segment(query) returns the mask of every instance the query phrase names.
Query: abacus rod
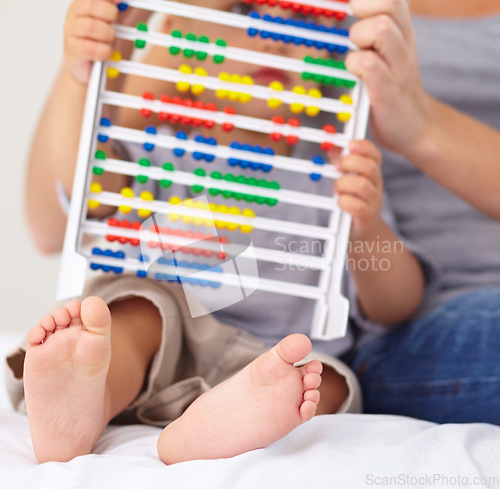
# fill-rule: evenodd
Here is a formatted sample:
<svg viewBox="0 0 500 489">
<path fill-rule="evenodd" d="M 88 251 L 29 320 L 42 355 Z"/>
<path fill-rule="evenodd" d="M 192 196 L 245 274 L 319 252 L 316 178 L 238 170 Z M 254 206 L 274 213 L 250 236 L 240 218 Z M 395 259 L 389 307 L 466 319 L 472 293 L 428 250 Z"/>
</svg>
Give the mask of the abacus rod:
<svg viewBox="0 0 500 489">
<path fill-rule="evenodd" d="M 105 66 L 114 68 L 123 73 L 157 79 L 174 83 L 183 82 L 189 83 L 192 85 L 200 85 L 215 91 L 222 90 L 235 93 L 248 94 L 256 98 L 267 100 L 275 99 L 287 104 L 301 103 L 305 106 L 317 107 L 325 112 L 336 113 L 347 113 L 351 114 L 356 110 L 353 105 L 344 103 L 338 100 L 333 100 L 325 97 L 317 98 L 308 95 L 298 94 L 288 90 L 279 91 L 263 86 L 223 81 L 218 78 L 207 76 L 202 76 L 194 74 L 182 73 L 176 70 L 124 60 L 120 61 L 114 61 L 108 60 Z"/>
<path fill-rule="evenodd" d="M 191 268 L 159 264 L 155 264 L 167 274 L 178 276 L 184 271 L 187 277 L 191 276 L 196 279 L 219 282 L 225 285 L 240 287 L 256 288 L 266 292 L 270 292 L 316 300 L 322 298 L 322 293 L 317 287 L 306 285 L 244 275 L 234 274 L 226 272 L 222 273 L 207 271 L 195 270 Z M 108 265 L 133 271 L 144 270 L 146 263 L 128 258 L 123 259 L 83 253 L 89 262 L 104 265 Z"/>
<path fill-rule="evenodd" d="M 335 238 L 329 229 L 324 227 L 292 222 L 270 218 L 256 217 L 251 218 L 240 215 L 193 208 L 181 205 L 174 205 L 156 200 L 152 201 L 145 201 L 137 197 L 131 198 L 127 198 L 115 193 L 103 191 L 104 192 L 87 192 L 86 199 L 115 207 L 125 206 L 135 209 L 146 209 L 152 212 L 164 213 L 175 215 L 186 216 L 203 219 L 210 221 L 218 221 L 250 226 L 255 228 L 278 233 L 321 239 L 328 241 Z"/>
<path fill-rule="evenodd" d="M 83 223 L 81 228 L 84 233 L 94 236 L 104 236 L 108 235 L 150 242 L 154 242 L 161 243 L 158 234 L 161 234 L 161 240 L 176 246 L 194 248 L 217 252 L 220 252 L 220 243 L 216 241 L 209 241 L 203 238 L 193 243 L 193 238 L 184 237 L 166 233 L 157 233 L 152 231 L 142 230 L 138 230 L 113 226 L 103 223 L 88 220 Z M 267 248 L 257 247 L 253 245 L 253 253 L 257 260 L 286 265 L 302 266 L 314 270 L 323 270 L 329 265 L 322 257 L 281 251 Z M 224 245 L 224 253 L 229 256 L 237 256 L 236 251 L 242 247 L 230 243 Z M 175 252 L 182 252 L 182 250 L 178 250 Z"/>
<path fill-rule="evenodd" d="M 347 146 L 348 142 L 347 138 L 341 133 L 327 133 L 323 130 L 302 126 L 298 127 L 287 124 L 280 125 L 266 119 L 262 119 L 246 116 L 231 114 L 219 111 L 212 111 L 165 102 L 158 100 L 150 100 L 131 95 L 117 93 L 117 92 L 106 91 L 102 93 L 101 101 L 106 104 L 121 107 L 125 107 L 138 110 L 145 109 L 151 110 L 156 113 L 164 112 L 171 113 L 203 120 L 212 120 L 220 125 L 224 123 L 229 122 L 236 127 L 247 130 L 269 134 L 276 132 L 282 133 L 285 136 L 291 135 L 296 136 L 303 140 L 318 143 L 329 142 L 339 147 Z"/>
<path fill-rule="evenodd" d="M 288 1 L 287 3 L 299 4 L 318 8 L 322 8 L 326 10 L 331 11 L 342 12 L 352 16 L 352 11 L 350 7 L 347 2 L 336 1 L 332 0 L 293 0 L 292 2 Z M 285 0 L 278 0 L 278 3 L 285 3 Z"/>
<path fill-rule="evenodd" d="M 325 177 L 333 179 L 337 179 L 341 173 L 332 165 L 316 165 L 310 161 L 292 157 L 264 155 L 220 145 L 214 146 L 196 142 L 191 140 L 184 140 L 178 139 L 172 136 L 162 135 L 153 135 L 147 134 L 143 131 L 115 126 L 111 127 L 99 127 L 99 133 L 108 136 L 113 139 L 131 142 L 141 144 L 154 142 L 154 144 L 164 148 L 170 149 L 179 148 L 191 153 L 198 151 L 204 152 L 209 150 L 210 154 L 223 159 L 234 158 L 270 165 L 277 168 L 304 174 L 317 173 Z"/>
<path fill-rule="evenodd" d="M 272 54 L 260 53 L 250 50 L 228 46 L 224 48 L 213 43 L 203 43 L 174 37 L 168 34 L 140 31 L 134 28 L 119 25 L 115 25 L 116 37 L 127 40 L 135 41 L 139 38 L 149 43 L 168 48 L 172 46 L 184 49 L 191 49 L 197 51 L 202 51 L 212 56 L 219 55 L 229 59 L 256 65 L 265 66 L 286 71 L 292 71 L 300 73 L 305 72 L 313 72 L 330 77 L 359 82 L 358 78 L 347 71 L 343 69 L 321 65 L 306 63 L 305 61 Z"/>
<path fill-rule="evenodd" d="M 178 170 L 171 172 L 166 171 L 158 167 L 142 167 L 136 163 L 122 160 L 110 159 L 104 160 L 95 160 L 95 165 L 106 171 L 113 173 L 123 174 L 135 177 L 139 175 L 144 175 L 157 181 L 168 180 L 178 184 L 187 186 L 200 185 L 207 188 L 214 188 L 231 191 L 238 193 L 256 195 L 267 198 L 277 199 L 279 202 L 332 211 L 336 211 L 337 207 L 334 199 L 330 197 L 283 189 L 269 189 L 241 183 L 215 179 L 205 176 L 200 176 Z"/>
<path fill-rule="evenodd" d="M 309 29 L 275 23 L 253 18 L 238 14 L 191 5 L 187 9 L 185 5 L 167 0 L 130 0 L 126 2 L 131 6 L 153 11 L 165 13 L 200 21 L 213 23 L 234 28 L 247 29 L 251 28 L 285 35 L 305 39 L 344 46 L 354 50 L 358 48 L 347 37 L 330 33 L 326 33 Z"/>
</svg>

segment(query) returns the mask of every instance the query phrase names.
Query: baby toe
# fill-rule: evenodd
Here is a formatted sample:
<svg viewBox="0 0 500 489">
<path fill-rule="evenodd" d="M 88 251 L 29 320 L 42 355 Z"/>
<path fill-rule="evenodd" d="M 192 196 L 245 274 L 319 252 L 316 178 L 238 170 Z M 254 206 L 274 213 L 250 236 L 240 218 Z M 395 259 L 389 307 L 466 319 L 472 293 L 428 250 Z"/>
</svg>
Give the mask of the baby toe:
<svg viewBox="0 0 500 489">
<path fill-rule="evenodd" d="M 312 390 L 316 389 L 320 386 L 321 382 L 321 375 L 317 373 L 313 372 L 314 373 L 307 373 L 303 378 L 303 384 L 304 390 Z"/>
<path fill-rule="evenodd" d="M 71 320 L 71 319 L 69 311 L 65 308 L 62 307 L 57 309 L 56 310 L 53 315 L 56 325 L 56 329 L 63 329 L 68 327 Z"/>
</svg>

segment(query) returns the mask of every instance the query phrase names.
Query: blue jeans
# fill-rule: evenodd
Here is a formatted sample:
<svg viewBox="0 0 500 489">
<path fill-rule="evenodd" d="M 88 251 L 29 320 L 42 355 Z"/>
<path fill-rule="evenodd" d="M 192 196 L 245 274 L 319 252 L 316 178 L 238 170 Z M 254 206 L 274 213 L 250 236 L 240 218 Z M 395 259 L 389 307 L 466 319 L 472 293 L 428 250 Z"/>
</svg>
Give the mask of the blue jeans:
<svg viewBox="0 0 500 489">
<path fill-rule="evenodd" d="M 355 354 L 350 364 L 359 377 L 364 397 L 364 410 L 368 413 L 404 415 L 440 423 L 484 422 L 500 425 L 500 287 L 473 292 L 456 298 L 441 306 L 423 319 L 395 329 L 382 336 L 369 339 Z"/>
</svg>

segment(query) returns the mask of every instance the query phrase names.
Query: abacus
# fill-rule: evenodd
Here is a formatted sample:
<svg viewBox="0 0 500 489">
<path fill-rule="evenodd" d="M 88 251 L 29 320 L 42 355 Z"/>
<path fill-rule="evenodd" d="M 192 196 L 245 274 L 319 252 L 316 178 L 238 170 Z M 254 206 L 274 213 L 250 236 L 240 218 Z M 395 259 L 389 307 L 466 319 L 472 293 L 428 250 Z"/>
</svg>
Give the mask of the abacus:
<svg viewBox="0 0 500 489">
<path fill-rule="evenodd" d="M 81 294 L 88 269 L 117 274 L 127 272 L 214 291 L 221 287 L 239 287 L 312 300 L 315 304 L 311 320 L 311 338 L 328 340 L 345 335 L 349 305 L 341 290 L 351 218 L 338 207 L 336 196 L 320 194 L 282 187 L 278 177 L 288 172 L 298 179 L 332 183 L 339 175 L 334 165 L 327 164 L 326 152 L 335 146 L 346 153 L 349 141 L 365 135 L 369 106 L 363 83 L 345 70 L 344 57 L 349 50 L 356 49 L 347 36 L 352 13 L 346 0 L 246 0 L 240 3 L 256 8 L 246 14 L 215 10 L 201 6 L 167 0 L 129 0 L 118 5 L 123 12 L 130 7 L 241 30 L 242 38 L 307 48 L 308 54 L 298 59 L 271 52 L 259 52 L 230 45 L 226 40 L 174 29 L 170 32 L 153 32 L 147 24 L 139 23 L 136 28 L 116 24 L 116 37 L 134 44 L 136 51 L 150 46 L 167 51 L 177 69 L 125 59 L 116 51 L 107 62 L 94 64 L 89 86 L 57 294 L 60 299 Z M 318 281 L 314 285 L 247 276 L 236 268 L 232 274 L 222 266 L 229 255 L 234 258 L 249 246 L 240 244 L 242 235 L 251 238 L 253 229 L 281 235 L 320 240 L 326 245 L 320 254 L 277 249 L 268 244 L 251 248 L 255 262 L 294 266 L 318 271 Z M 188 200 L 172 194 L 168 202 L 157 200 L 149 190 L 136 195 L 131 187 L 124 187 L 119 193 L 106 191 L 93 178 L 106 172 L 129 176 L 139 185 L 153 182 L 163 189 L 181 185 L 194 195 Z M 226 60 L 300 75 L 303 84 L 287 88 L 282 80 L 272 80 L 268 85 L 256 84 L 251 76 L 224 72 Z M 269 147 L 236 140 L 224 145 L 205 133 L 217 126 L 227 135 L 236 129 L 269 136 Z M 294 204 L 328 213 L 325 226 L 294 221 L 294 212 L 286 213 L 287 219 L 272 217 L 277 208 L 293 209 Z M 104 112 L 107 107 L 137 111 L 147 123 L 144 130 L 121 126 Z M 106 84 L 123 74 L 145 78 L 142 95 L 110 91 Z M 134 162 L 110 157 L 105 147 L 113 141 L 137 145 L 142 153 Z M 288 113 L 265 118 L 239 114 L 241 106 L 258 102 Z M 292 148 L 303 141 L 316 148 L 309 158 L 276 154 L 273 143 Z M 117 207 L 123 216 L 100 221 L 87 217 L 87 212 L 102 205 Z M 173 86 L 170 93 L 162 96 L 148 91 L 147 80 L 160 80 Z M 95 247 L 89 253 L 82 244 L 85 236 L 106 238 L 111 249 Z M 155 168 L 149 158 L 159 148 L 172 151 L 172 159 Z M 200 166 L 191 171 L 173 162 L 193 161 Z M 214 93 L 218 103 L 205 103 L 201 94 Z M 226 171 L 211 171 L 214 160 L 224 163 Z M 162 124 L 173 128 L 168 135 L 157 130 Z M 337 93 L 336 99 L 323 94 L 326 89 Z M 143 253 L 129 253 L 129 249 L 140 246 Z M 148 268 L 154 261 L 156 273 L 148 273 Z M 321 116 L 328 122 L 314 126 Z"/>
</svg>

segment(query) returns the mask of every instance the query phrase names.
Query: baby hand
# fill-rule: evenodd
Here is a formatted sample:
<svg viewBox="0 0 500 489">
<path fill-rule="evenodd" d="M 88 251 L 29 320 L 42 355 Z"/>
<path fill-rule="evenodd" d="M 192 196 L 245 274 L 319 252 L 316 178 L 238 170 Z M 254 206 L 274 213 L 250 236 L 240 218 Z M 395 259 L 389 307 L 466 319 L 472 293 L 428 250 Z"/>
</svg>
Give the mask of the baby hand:
<svg viewBox="0 0 500 489">
<path fill-rule="evenodd" d="M 344 174 L 335 181 L 335 191 L 338 196 L 338 203 L 341 209 L 350 214 L 353 218 L 350 237 L 351 241 L 364 240 L 375 236 L 378 227 L 381 223 L 381 211 L 383 199 L 383 180 L 381 170 L 381 154 L 379 150 L 370 140 L 351 141 L 349 148 L 351 153 L 337 161 L 337 167 Z"/>
<path fill-rule="evenodd" d="M 117 19 L 118 11 L 117 5 L 121 0 L 73 0 L 68 9 L 65 23 L 64 38 L 65 67 L 76 81 L 85 85 L 88 83 L 93 62 L 108 60 L 112 53 L 111 45 L 115 37 L 115 31 L 111 24 Z"/>
<path fill-rule="evenodd" d="M 407 0 L 352 0 L 351 5 L 354 13 L 359 20 L 351 27 L 350 39 L 359 47 L 359 51 L 351 51 L 346 60 L 347 69 L 365 82 L 371 105 L 371 128 L 377 142 L 387 148 L 404 155 L 410 153 L 412 148 L 423 135 L 427 125 L 426 121 L 430 116 L 429 97 L 424 90 L 421 83 L 414 30 L 412 26 Z"/>
</svg>

